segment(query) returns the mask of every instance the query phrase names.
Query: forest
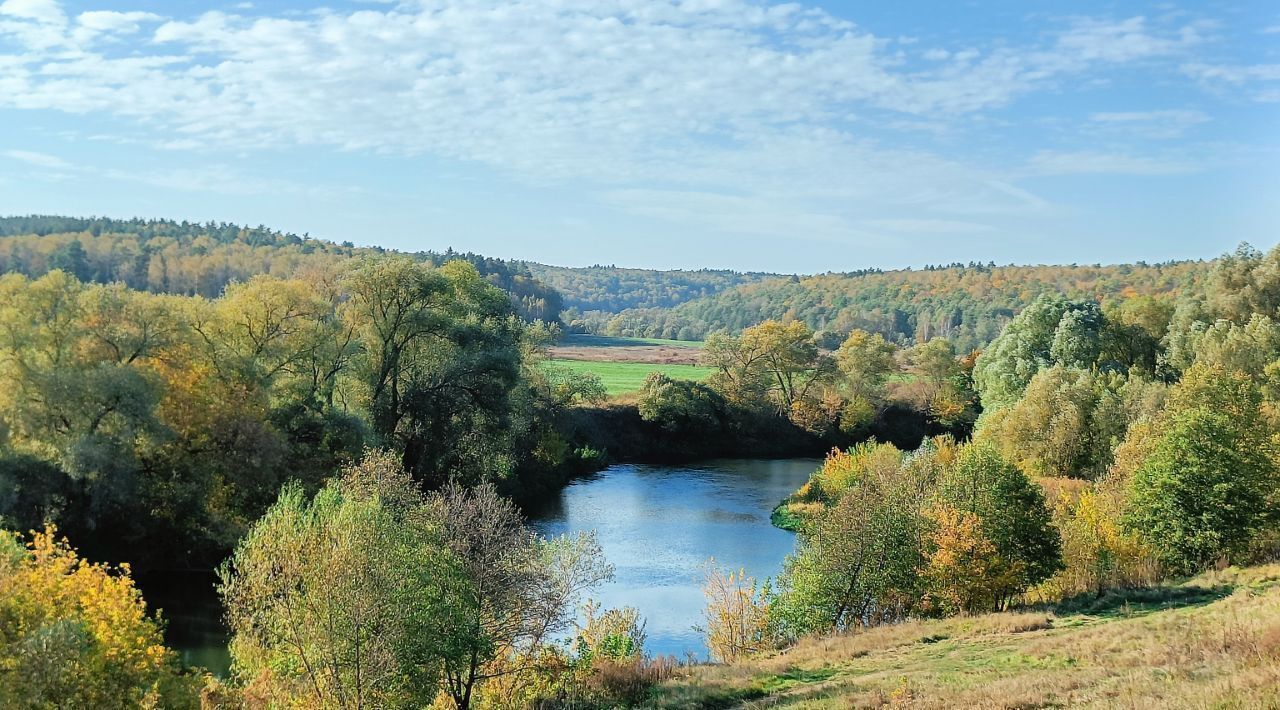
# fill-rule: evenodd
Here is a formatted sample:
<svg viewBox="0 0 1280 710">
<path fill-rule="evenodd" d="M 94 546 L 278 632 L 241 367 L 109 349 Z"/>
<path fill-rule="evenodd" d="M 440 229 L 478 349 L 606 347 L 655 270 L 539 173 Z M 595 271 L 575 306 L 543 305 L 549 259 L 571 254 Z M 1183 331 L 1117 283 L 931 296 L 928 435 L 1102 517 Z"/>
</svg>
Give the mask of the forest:
<svg viewBox="0 0 1280 710">
<path fill-rule="evenodd" d="M 634 307 L 612 314 L 603 312 L 583 313 L 565 321 L 573 328 L 588 332 L 627 337 L 653 337 L 701 340 L 715 330 L 737 331 L 770 319 L 803 321 L 828 343 L 856 329 L 877 333 L 896 343 L 919 343 L 938 337 L 948 338 L 960 350 L 978 349 L 993 340 L 1014 315 L 1043 293 L 1102 302 L 1123 300 L 1136 296 L 1169 296 L 1199 287 L 1211 266 L 1202 262 L 1176 262 L 1163 264 L 1038 266 L 1001 266 L 973 263 L 884 272 L 879 270 L 769 279 L 741 285 L 669 308 Z"/>
<path fill-rule="evenodd" d="M 1218 568 L 1264 564 L 1280 558 L 1280 247 L 1264 253 L 1247 246 L 1213 261 L 1106 267 L 999 267 L 979 265 L 778 279 L 724 272 L 636 272 L 634 289 L 595 266 L 580 276 L 453 251 L 401 254 L 239 226 L 38 217 L 0 220 L 0 521 L 0 698 L 13 707 L 598 708 L 659 705 L 698 689 L 700 665 L 646 652 L 645 621 L 634 608 L 601 608 L 590 595 L 615 572 L 592 534 L 547 538 L 525 525 L 522 504 L 580 474 L 648 449 L 699 457 L 752 441 L 828 455 L 809 481 L 776 508 L 774 523 L 797 532 L 795 551 L 772 580 L 707 564 L 704 636 L 715 661 L 731 669 L 821 640 L 1028 608 L 1061 609 L 1123 590 L 1152 590 Z M 548 363 L 546 350 L 567 329 L 585 326 L 569 309 L 592 303 L 620 310 L 607 322 L 685 324 L 702 343 L 705 382 L 652 374 L 632 399 L 608 399 L 597 376 Z M 172 567 L 214 570 L 230 638 L 231 675 L 220 678 L 180 664 L 134 574 Z M 1220 700 L 1245 705 L 1280 687 L 1280 643 L 1240 656 L 1258 682 Z M 594 291 L 619 291 L 615 300 L 585 300 Z M 723 707 L 711 696 L 683 706 Z"/>
</svg>

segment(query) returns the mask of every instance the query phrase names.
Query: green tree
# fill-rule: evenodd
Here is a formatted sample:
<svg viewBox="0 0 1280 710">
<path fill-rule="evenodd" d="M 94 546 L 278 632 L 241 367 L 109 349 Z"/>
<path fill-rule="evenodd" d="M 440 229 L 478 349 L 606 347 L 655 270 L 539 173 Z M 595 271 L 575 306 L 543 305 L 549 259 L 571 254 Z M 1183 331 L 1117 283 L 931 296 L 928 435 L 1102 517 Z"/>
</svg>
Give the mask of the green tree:
<svg viewBox="0 0 1280 710">
<path fill-rule="evenodd" d="M 1131 379 L 1119 374 L 1055 366 L 1036 373 L 1018 402 L 981 419 L 977 436 L 992 441 L 1006 458 L 1030 476 L 1073 476 L 1093 479 L 1101 476 L 1111 464 L 1113 449 L 1122 441 L 1131 422 L 1155 416 L 1162 401 L 1163 384 L 1147 382 L 1135 374 Z"/>
<path fill-rule="evenodd" d="M 511 395 L 520 379 L 523 326 L 514 316 L 506 295 L 483 280 L 473 266 L 457 260 L 435 269 L 398 257 L 365 261 L 344 282 L 350 297 L 346 307 L 348 320 L 357 329 L 361 350 L 355 365 L 374 432 L 382 443 L 402 451 L 406 467 L 420 480 L 434 487 L 454 479 L 475 482 L 490 476 L 510 474 L 515 464 L 511 422 Z"/>
<path fill-rule="evenodd" d="M 324 708 L 421 707 L 433 702 L 442 668 L 453 649 L 442 632 L 455 626 L 460 598 L 466 595 L 460 563 L 447 549 L 442 523 L 393 456 L 370 452 L 362 464 L 349 468 L 309 501 L 298 485 L 286 485 L 277 503 L 255 524 L 219 572 L 227 620 L 233 635 L 230 645 L 235 675 L 247 686 L 246 692 L 279 704 L 305 696 Z"/>
<path fill-rule="evenodd" d="M 671 431 L 705 431 L 714 430 L 723 422 L 726 415 L 726 401 L 716 390 L 705 384 L 689 380 L 673 379 L 664 374 L 654 372 L 647 377 L 637 400 L 639 415 L 646 421 L 659 423 L 662 428 Z"/>
<path fill-rule="evenodd" d="M 837 349 L 834 357 L 843 379 L 842 385 L 850 401 L 863 404 L 866 409 L 876 410 L 883 405 L 885 396 L 885 385 L 889 377 L 900 369 L 894 357 L 897 349 L 880 335 L 854 329 Z"/>
<path fill-rule="evenodd" d="M 459 710 L 470 708 L 487 683 L 540 674 L 543 650 L 571 626 L 580 597 L 587 590 L 611 578 L 614 569 L 606 563 L 593 534 L 545 540 L 528 529 L 515 506 L 488 484 L 469 490 L 452 483 L 430 500 L 444 526 L 445 544 L 459 562 L 463 586 L 461 595 L 452 600 L 452 612 L 437 634 L 447 649 L 443 667 L 443 688 Z"/>
<path fill-rule="evenodd" d="M 1227 412 L 1198 407 L 1177 413 L 1155 443 L 1150 455 L 1134 474 L 1130 484 L 1130 507 L 1125 520 L 1126 527 L 1154 549 L 1165 566 L 1178 573 L 1194 573 L 1222 557 L 1242 554 L 1257 531 L 1274 517 L 1268 501 L 1276 482 L 1275 466 L 1266 447 L 1239 427 Z"/>
<path fill-rule="evenodd" d="M 816 394 L 831 372 L 829 361 L 819 353 L 811 331 L 801 322 L 767 321 L 743 331 L 740 337 L 717 333 L 708 337 L 704 350 L 704 363 L 717 369 L 710 382 L 732 402 L 752 407 L 762 407 L 769 401 L 782 415 L 790 412 L 794 404 Z"/>
<path fill-rule="evenodd" d="M 898 620 L 908 611 L 917 595 L 917 571 L 922 563 L 922 506 L 927 486 L 915 476 L 922 468 L 903 466 L 903 456 L 889 445 L 881 445 L 882 457 L 867 451 L 862 457 L 866 463 L 883 458 L 878 465 L 853 465 L 836 488 L 839 498 L 805 522 L 797 552 L 788 558 L 780 583 L 781 595 L 776 605 L 776 615 L 790 635 L 795 635 L 872 625 Z M 835 475 L 836 464 L 829 458 L 823 481 Z"/>
<path fill-rule="evenodd" d="M 1071 365 L 1089 367 L 1101 348 L 1101 328 L 1105 322 L 1094 302 L 1075 302 L 1046 294 L 1036 299 L 1012 320 L 976 361 L 973 378 L 984 408 L 989 411 L 1011 404 L 1018 399 L 1036 372 L 1053 364 L 1060 358 Z"/>
<path fill-rule="evenodd" d="M 992 543 L 1000 561 L 998 566 L 1000 583 L 994 587 L 991 608 L 1001 609 L 1018 594 L 1050 577 L 1061 568 L 1060 539 L 1055 528 L 1041 488 L 1007 460 L 990 444 L 975 441 L 961 448 L 954 467 L 944 473 L 938 492 L 941 502 L 963 512 L 976 516 L 984 536 Z"/>
</svg>

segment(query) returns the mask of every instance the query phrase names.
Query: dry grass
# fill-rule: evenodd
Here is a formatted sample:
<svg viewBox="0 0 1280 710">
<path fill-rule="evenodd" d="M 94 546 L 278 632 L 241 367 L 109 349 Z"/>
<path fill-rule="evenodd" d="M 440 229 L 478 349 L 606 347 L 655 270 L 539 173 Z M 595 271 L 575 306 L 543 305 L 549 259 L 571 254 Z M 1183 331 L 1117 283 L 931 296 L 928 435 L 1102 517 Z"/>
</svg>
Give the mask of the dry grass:
<svg viewBox="0 0 1280 710">
<path fill-rule="evenodd" d="M 1113 595 L 1090 610 L 1071 613 L 1010 613 L 932 621 L 918 621 L 847 635 L 809 640 L 783 653 L 730 666 L 699 666 L 682 679 L 664 684 L 651 706 L 666 708 L 846 708 L 896 706 L 919 708 L 1029 708 L 1058 707 L 1205 708 L 1280 708 L 1280 565 L 1213 572 L 1178 587 L 1133 592 L 1129 600 Z"/>
</svg>

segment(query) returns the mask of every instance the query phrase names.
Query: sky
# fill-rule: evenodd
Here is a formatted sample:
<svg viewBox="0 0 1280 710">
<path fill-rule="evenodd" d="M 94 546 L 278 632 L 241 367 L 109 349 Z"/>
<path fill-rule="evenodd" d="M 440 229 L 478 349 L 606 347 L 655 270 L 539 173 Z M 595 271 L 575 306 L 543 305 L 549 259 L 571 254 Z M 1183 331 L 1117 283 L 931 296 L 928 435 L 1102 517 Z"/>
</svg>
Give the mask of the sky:
<svg viewBox="0 0 1280 710">
<path fill-rule="evenodd" d="M 1131 2 L 745 2 L 738 0 L 359 1 L 0 0 L 0 213 L 129 216 L 236 222 L 410 251 L 447 248 L 562 265 L 612 264 L 654 268 L 717 268 L 808 273 L 975 261 L 1005 263 L 1107 263 L 1213 257 L 1245 241 L 1266 249 L 1280 242 L 1280 4 L 1272 2 L 1137 3 Z"/>
</svg>

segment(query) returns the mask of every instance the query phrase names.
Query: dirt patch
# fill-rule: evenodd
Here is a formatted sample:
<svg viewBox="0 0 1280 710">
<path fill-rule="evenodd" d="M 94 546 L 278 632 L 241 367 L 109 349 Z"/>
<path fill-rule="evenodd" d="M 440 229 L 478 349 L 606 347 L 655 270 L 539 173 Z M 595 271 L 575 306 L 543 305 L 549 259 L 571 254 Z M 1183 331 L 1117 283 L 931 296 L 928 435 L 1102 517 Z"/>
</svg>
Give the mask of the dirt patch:
<svg viewBox="0 0 1280 710">
<path fill-rule="evenodd" d="M 656 364 L 677 364 L 694 365 L 698 363 L 702 350 L 698 348 L 663 345 L 634 345 L 610 347 L 564 345 L 551 347 L 548 352 L 551 358 L 583 361 L 604 362 L 622 362 Z"/>
</svg>

